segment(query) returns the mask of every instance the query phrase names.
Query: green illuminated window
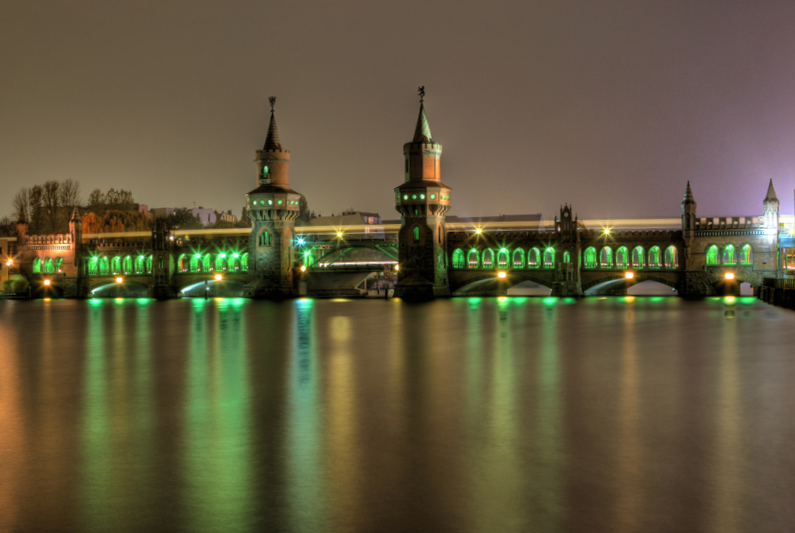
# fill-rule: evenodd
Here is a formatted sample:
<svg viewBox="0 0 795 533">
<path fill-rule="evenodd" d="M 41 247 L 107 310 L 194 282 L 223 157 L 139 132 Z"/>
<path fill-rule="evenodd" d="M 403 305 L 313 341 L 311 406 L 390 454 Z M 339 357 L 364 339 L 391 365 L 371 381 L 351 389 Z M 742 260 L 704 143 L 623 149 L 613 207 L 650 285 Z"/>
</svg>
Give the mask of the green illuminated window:
<svg viewBox="0 0 795 533">
<path fill-rule="evenodd" d="M 418 243 L 420 239 L 420 230 L 419 226 L 414 226 L 413 231 L 413 242 Z"/>
<path fill-rule="evenodd" d="M 658 246 L 654 246 L 649 250 L 647 266 L 650 268 L 659 268 L 662 266 L 661 255 L 661 250 Z"/>
<path fill-rule="evenodd" d="M 629 263 L 628 262 L 628 248 L 621 246 L 616 252 L 616 268 L 627 268 Z"/>
<path fill-rule="evenodd" d="M 269 169 L 267 165 L 263 166 L 263 174 L 264 176 L 268 174 L 269 173 Z"/>
<path fill-rule="evenodd" d="M 145 273 L 145 258 L 143 255 L 139 255 L 135 260 L 135 274 L 141 274 Z M 182 258 L 185 256 L 180 256 L 180 266 L 182 262 Z"/>
<path fill-rule="evenodd" d="M 467 253 L 467 258 L 468 268 L 479 268 L 479 254 L 476 249 L 472 249 Z"/>
<path fill-rule="evenodd" d="M 513 254 L 513 268 L 518 269 L 524 268 L 524 251 L 521 249 L 516 249 Z"/>
<path fill-rule="evenodd" d="M 564 251 L 563 258 L 563 262 L 566 263 L 570 263 L 571 261 L 570 253 L 568 251 Z"/>
<path fill-rule="evenodd" d="M 417 200 L 415 199 L 417 198 L 415 194 L 411 195 L 411 197 L 413 200 Z"/>
<path fill-rule="evenodd" d="M 716 245 L 712 245 L 707 249 L 706 260 L 707 265 L 718 265 L 718 248 Z"/>
<path fill-rule="evenodd" d="M 613 250 L 609 247 L 603 247 L 600 252 L 600 264 L 601 268 L 613 268 Z"/>
<path fill-rule="evenodd" d="M 241 257 L 241 270 L 245 272 L 248 271 L 248 263 L 249 255 L 248 253 L 244 253 Z"/>
<path fill-rule="evenodd" d="M 740 264 L 753 264 L 753 253 L 752 248 L 748 243 L 742 247 L 740 258 Z"/>
<path fill-rule="evenodd" d="M 528 250 L 527 261 L 528 268 L 538 268 L 540 263 L 540 252 L 538 248 L 532 248 Z"/>
<path fill-rule="evenodd" d="M 436 194 L 431 194 L 430 198 L 433 200 L 437 199 L 436 198 Z"/>
<path fill-rule="evenodd" d="M 33 273 L 40 273 L 41 271 L 42 263 L 40 259 L 36 257 L 33 261 L 33 267 L 32 265 L 33 271 L 32 269 Z"/>
<path fill-rule="evenodd" d="M 43 269 L 45 273 L 54 273 L 54 268 L 53 263 L 51 258 L 47 257 L 44 261 L 44 267 Z"/>
<path fill-rule="evenodd" d="M 503 248 L 498 252 L 497 256 L 497 260 L 498 268 L 502 269 L 507 268 L 508 264 L 509 253 L 507 249 Z"/>
<path fill-rule="evenodd" d="M 672 245 L 667 248 L 665 252 L 665 268 L 678 268 L 678 252 L 675 246 Z"/>
<path fill-rule="evenodd" d="M 594 247 L 590 247 L 585 250 L 584 255 L 584 268 L 592 269 L 596 267 L 596 251 Z"/>
<path fill-rule="evenodd" d="M 270 247 L 272 244 L 272 236 L 267 230 L 263 230 L 259 235 L 258 240 L 258 245 L 261 247 Z"/>
<path fill-rule="evenodd" d="M 425 198 L 425 194 L 421 194 L 420 196 L 421 197 L 419 198 L 424 200 Z"/>
<path fill-rule="evenodd" d="M 63 258 L 61 257 L 57 257 L 54 262 L 54 271 L 56 272 L 60 272 L 62 268 L 63 264 Z"/>
<path fill-rule="evenodd" d="M 644 249 L 640 246 L 638 246 L 632 250 L 631 258 L 632 264 L 631 262 L 633 268 L 643 268 L 644 264 Z"/>
<path fill-rule="evenodd" d="M 133 262 L 132 257 L 128 256 L 126 256 L 123 260 L 123 264 L 122 268 L 125 275 L 131 274 L 133 271 Z"/>
<path fill-rule="evenodd" d="M 494 252 L 490 249 L 488 249 L 483 252 L 482 257 L 482 268 L 493 268 L 494 264 Z"/>
<path fill-rule="evenodd" d="M 278 200 L 278 205 L 282 205 L 283 204 L 283 200 Z"/>
<path fill-rule="evenodd" d="M 122 270 L 121 260 L 121 256 L 117 256 L 112 259 L 111 264 L 111 273 L 114 275 L 120 274 Z"/>
<path fill-rule="evenodd" d="M 268 200 L 268 205 L 272 205 L 273 204 L 273 200 L 271 199 Z"/>
<path fill-rule="evenodd" d="M 723 264 L 731 265 L 735 265 L 737 262 L 737 256 L 735 247 L 730 244 L 724 247 L 722 256 L 722 260 Z"/>
<path fill-rule="evenodd" d="M 464 268 L 465 262 L 464 252 L 460 249 L 456 249 L 453 253 L 452 258 L 452 266 L 457 269 Z"/>
<path fill-rule="evenodd" d="M 215 270 L 218 271 L 223 271 L 227 270 L 227 264 L 226 255 L 224 254 L 220 254 L 216 256 L 215 263 Z"/>
<path fill-rule="evenodd" d="M 153 267 L 153 255 L 149 254 L 151 255 L 146 256 L 146 272 L 150 274 L 152 273 Z"/>
<path fill-rule="evenodd" d="M 203 271 L 207 272 L 211 272 L 213 269 L 213 263 L 211 254 L 207 253 L 203 258 L 202 261 L 202 265 Z"/>
<path fill-rule="evenodd" d="M 99 274 L 102 275 L 108 275 L 110 272 L 110 265 L 109 258 L 105 256 L 104 256 L 100 258 L 99 267 Z"/>
<path fill-rule="evenodd" d="M 555 253 L 553 248 L 547 248 L 544 253 L 544 268 L 552 268 L 554 265 L 555 257 Z"/>
<path fill-rule="evenodd" d="M 97 257 L 93 257 L 90 262 L 89 260 L 88 267 L 88 274 L 89 276 L 93 276 L 97 275 L 98 271 L 98 265 L 99 265 Z"/>
<path fill-rule="evenodd" d="M 406 194 L 404 194 L 403 197 L 404 200 L 408 200 L 408 195 Z"/>
</svg>

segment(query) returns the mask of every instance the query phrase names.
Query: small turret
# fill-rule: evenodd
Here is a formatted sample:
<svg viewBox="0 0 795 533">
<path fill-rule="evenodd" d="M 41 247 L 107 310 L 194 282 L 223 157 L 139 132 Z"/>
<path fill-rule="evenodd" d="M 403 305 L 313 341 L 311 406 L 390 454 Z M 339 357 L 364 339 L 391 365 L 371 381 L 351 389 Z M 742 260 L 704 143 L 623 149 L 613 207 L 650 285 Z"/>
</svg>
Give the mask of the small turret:
<svg viewBox="0 0 795 533">
<path fill-rule="evenodd" d="M 779 199 L 778 201 L 771 178 L 766 196 L 763 202 L 765 227 L 770 230 L 777 230 L 779 226 Z"/>
<path fill-rule="evenodd" d="M 274 114 L 274 109 L 276 98 L 270 96 L 271 113 L 269 126 L 267 136 L 262 150 L 256 151 L 256 159 L 258 178 L 258 185 L 273 185 L 285 188 L 289 188 L 289 170 L 290 154 L 289 150 L 283 150 L 282 147 Z"/>
<path fill-rule="evenodd" d="M 21 211 L 17 224 L 16 228 L 17 232 L 17 242 L 18 246 L 22 246 L 26 245 L 28 238 L 28 223 L 26 215 L 24 211 Z"/>
<path fill-rule="evenodd" d="M 697 204 L 694 198 L 689 181 L 688 180 L 683 200 L 681 204 L 682 210 L 682 229 L 686 234 L 686 236 L 692 236 L 692 234 L 695 230 L 697 214 Z"/>
</svg>

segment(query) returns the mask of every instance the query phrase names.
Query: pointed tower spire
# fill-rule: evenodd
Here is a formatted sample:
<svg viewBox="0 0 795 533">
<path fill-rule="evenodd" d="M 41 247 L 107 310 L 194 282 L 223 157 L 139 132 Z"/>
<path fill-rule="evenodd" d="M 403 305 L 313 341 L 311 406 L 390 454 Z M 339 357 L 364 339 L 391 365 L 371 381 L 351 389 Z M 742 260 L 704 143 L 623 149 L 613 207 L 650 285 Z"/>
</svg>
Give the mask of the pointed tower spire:
<svg viewBox="0 0 795 533">
<path fill-rule="evenodd" d="M 765 201 L 778 201 L 774 188 L 772 181 L 772 179 L 770 179 L 769 185 L 766 196 Z"/>
<path fill-rule="evenodd" d="M 414 135 L 412 142 L 429 143 L 433 143 L 432 136 L 427 117 L 424 109 L 424 105 L 421 101 L 421 105 L 417 123 Z"/>
<path fill-rule="evenodd" d="M 269 99 L 271 110 L 270 122 L 268 132 L 264 146 L 263 151 L 275 151 L 273 150 L 281 151 L 282 149 L 278 131 L 274 115 L 274 109 L 276 97 L 272 96 Z"/>
<path fill-rule="evenodd" d="M 689 180 L 688 179 L 686 190 L 683 201 L 683 205 L 685 203 L 695 203 L 694 196 L 693 196 Z"/>
<path fill-rule="evenodd" d="M 73 210 L 73 213 L 71 221 L 74 222 L 81 222 L 82 220 L 80 214 L 79 207 L 75 206 Z"/>
</svg>

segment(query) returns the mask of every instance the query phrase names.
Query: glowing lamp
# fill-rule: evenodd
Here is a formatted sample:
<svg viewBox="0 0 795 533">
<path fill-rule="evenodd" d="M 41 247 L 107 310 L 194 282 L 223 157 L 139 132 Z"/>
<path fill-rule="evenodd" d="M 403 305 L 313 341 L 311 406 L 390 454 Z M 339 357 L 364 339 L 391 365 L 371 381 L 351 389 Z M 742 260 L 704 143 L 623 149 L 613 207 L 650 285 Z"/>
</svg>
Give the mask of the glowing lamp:
<svg viewBox="0 0 795 533">
<path fill-rule="evenodd" d="M 735 274 L 732 272 L 726 272 L 725 275 L 725 279 L 728 280 L 734 280 L 735 278 Z"/>
<path fill-rule="evenodd" d="M 121 277 L 117 277 L 116 276 L 115 281 L 117 284 L 121 284 L 123 282 L 123 278 Z"/>
<path fill-rule="evenodd" d="M 338 238 L 342 238 L 343 234 L 341 231 L 338 231 L 336 234 Z"/>
<path fill-rule="evenodd" d="M 305 242 L 304 238 L 299 238 L 297 242 L 298 242 L 298 245 L 302 246 L 306 243 Z"/>
<path fill-rule="evenodd" d="M 503 271 L 499 271 L 497 276 L 501 279 L 505 279 L 507 277 L 507 273 Z"/>
<path fill-rule="evenodd" d="M 603 231 L 604 235 L 610 235 L 611 231 L 609 228 L 605 228 Z"/>
<path fill-rule="evenodd" d="M 396 264 L 395 267 L 395 271 L 399 271 L 399 264 Z"/>
<path fill-rule="evenodd" d="M 237 253 L 233 253 L 233 258 L 238 258 L 239 256 L 239 254 Z"/>
<path fill-rule="evenodd" d="M 475 232 L 477 235 L 481 235 L 482 233 L 482 229 L 480 228 L 476 228 Z"/>
<path fill-rule="evenodd" d="M 221 281 L 222 279 L 222 275 L 220 273 L 216 273 L 214 276 L 214 279 L 217 281 Z"/>
<path fill-rule="evenodd" d="M 9 259 L 6 263 L 8 267 L 12 266 L 13 260 Z"/>
<path fill-rule="evenodd" d="M 300 268 L 301 272 L 305 272 L 306 270 L 306 266 L 302 264 Z"/>
<path fill-rule="evenodd" d="M 45 279 L 44 282 L 43 282 L 45 286 L 50 286 L 51 282 L 51 280 L 49 279 Z"/>
<path fill-rule="evenodd" d="M 634 273 L 629 271 L 625 272 L 625 278 L 628 279 L 633 279 L 634 277 Z"/>
<path fill-rule="evenodd" d="M 222 253 L 218 256 L 221 258 L 226 258 L 226 254 L 224 253 Z"/>
</svg>

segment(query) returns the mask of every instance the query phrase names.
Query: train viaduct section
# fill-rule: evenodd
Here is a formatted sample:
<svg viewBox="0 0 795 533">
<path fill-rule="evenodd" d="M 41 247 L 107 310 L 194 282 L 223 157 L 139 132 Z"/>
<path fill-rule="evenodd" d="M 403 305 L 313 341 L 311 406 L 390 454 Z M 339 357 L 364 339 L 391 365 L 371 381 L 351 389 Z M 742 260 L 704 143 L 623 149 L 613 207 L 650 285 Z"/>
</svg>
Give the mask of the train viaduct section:
<svg viewBox="0 0 795 533">
<path fill-rule="evenodd" d="M 759 288 L 765 278 L 786 277 L 789 253 L 794 247 L 792 235 L 779 224 L 779 203 L 770 180 L 760 216 L 700 218 L 689 182 L 681 206 L 681 227 L 634 229 L 592 227 L 578 220 L 570 206 L 564 205 L 549 227 L 519 224 L 509 228 L 445 223 L 453 189 L 441 181 L 440 165 L 442 146 L 433 139 L 422 101 L 413 139 L 404 145 L 404 181 L 392 191 L 402 223 L 354 232 L 342 227 L 329 232 L 311 226 L 295 227 L 302 195 L 289 187 L 290 152 L 282 147 L 273 112 L 272 98 L 270 123 L 264 147 L 256 152 L 256 187 L 245 196 L 252 229 L 172 231 L 160 221 L 152 232 L 83 235 L 79 209 L 75 209 L 67 235 L 28 235 L 24 213 L 17 224 L 17 237 L 0 241 L 0 253 L 5 252 L 4 279 L 26 277 L 35 295 L 81 298 L 104 296 L 137 295 L 163 299 L 214 293 L 219 286 L 236 288 L 245 297 L 265 299 L 356 294 L 355 286 L 374 271 L 387 270 L 397 280 L 396 295 L 408 299 L 426 299 L 459 295 L 503 295 L 513 286 L 527 281 L 545 286 L 558 296 L 621 295 L 633 284 L 651 280 L 670 286 L 682 296 L 695 297 L 732 293 L 743 281 Z"/>
</svg>

